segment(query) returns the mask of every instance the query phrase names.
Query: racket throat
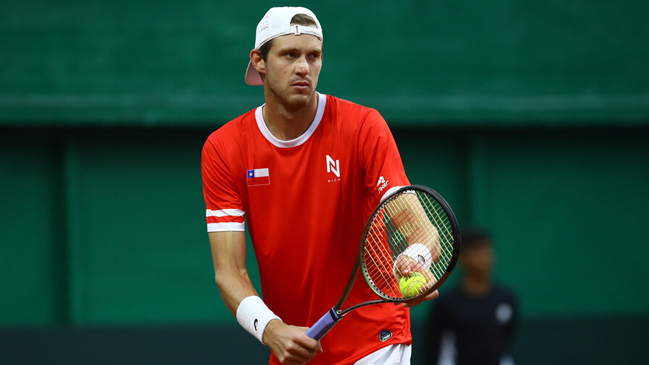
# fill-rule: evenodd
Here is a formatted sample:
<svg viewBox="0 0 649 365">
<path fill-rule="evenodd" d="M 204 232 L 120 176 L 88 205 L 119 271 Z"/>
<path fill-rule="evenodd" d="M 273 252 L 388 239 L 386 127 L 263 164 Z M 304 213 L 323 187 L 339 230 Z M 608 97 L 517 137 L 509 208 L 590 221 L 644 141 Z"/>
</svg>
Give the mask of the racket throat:
<svg viewBox="0 0 649 365">
<path fill-rule="evenodd" d="M 342 317 L 337 311 L 334 307 L 318 320 L 306 333 L 306 335 L 316 340 L 320 340 L 335 326 Z"/>
</svg>

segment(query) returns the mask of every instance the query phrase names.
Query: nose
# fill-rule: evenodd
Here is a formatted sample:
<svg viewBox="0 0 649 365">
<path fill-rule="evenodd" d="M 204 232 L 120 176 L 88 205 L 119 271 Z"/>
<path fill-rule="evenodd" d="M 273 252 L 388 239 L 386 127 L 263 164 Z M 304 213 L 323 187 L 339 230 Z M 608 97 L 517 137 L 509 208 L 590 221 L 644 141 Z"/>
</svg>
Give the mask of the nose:
<svg viewBox="0 0 649 365">
<path fill-rule="evenodd" d="M 302 77 L 305 77 L 309 72 L 309 65 L 305 58 L 303 57 L 296 61 L 295 68 L 295 70 L 296 74 Z"/>
</svg>

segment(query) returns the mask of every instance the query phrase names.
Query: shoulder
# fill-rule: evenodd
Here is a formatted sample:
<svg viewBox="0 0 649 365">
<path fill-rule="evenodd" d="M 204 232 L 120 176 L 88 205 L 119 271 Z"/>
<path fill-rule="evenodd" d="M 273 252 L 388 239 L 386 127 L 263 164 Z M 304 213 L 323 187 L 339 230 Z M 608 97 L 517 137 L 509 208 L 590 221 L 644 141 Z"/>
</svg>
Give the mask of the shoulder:
<svg viewBox="0 0 649 365">
<path fill-rule="evenodd" d="M 254 109 L 228 122 L 213 132 L 208 138 L 208 140 L 217 140 L 219 139 L 236 137 L 247 129 L 253 124 L 256 123 L 255 115 L 256 109 Z"/>
<path fill-rule="evenodd" d="M 358 112 L 362 113 L 366 113 L 370 111 L 375 110 L 374 109 L 355 103 L 351 101 L 334 96 L 330 95 L 326 95 L 327 99 L 327 105 L 330 105 L 335 108 L 342 111 Z"/>
<path fill-rule="evenodd" d="M 215 149 L 221 149 L 233 144 L 237 144 L 239 140 L 244 139 L 250 132 L 250 127 L 256 123 L 255 114 L 256 108 L 228 122 L 211 133 L 206 140 L 203 148 L 204 150 Z"/>
<path fill-rule="evenodd" d="M 360 123 L 371 121 L 369 122 L 384 122 L 384 120 L 378 111 L 375 109 L 368 107 L 343 99 L 331 95 L 327 95 L 327 106 L 331 108 L 332 114 L 340 118 L 350 120 L 354 120 Z"/>
<path fill-rule="evenodd" d="M 327 95 L 327 109 L 325 112 L 326 117 L 331 119 L 325 123 L 331 123 L 337 126 L 337 129 L 345 135 L 356 140 L 372 141 L 383 138 L 392 134 L 385 120 L 377 110 L 353 102 Z"/>
</svg>

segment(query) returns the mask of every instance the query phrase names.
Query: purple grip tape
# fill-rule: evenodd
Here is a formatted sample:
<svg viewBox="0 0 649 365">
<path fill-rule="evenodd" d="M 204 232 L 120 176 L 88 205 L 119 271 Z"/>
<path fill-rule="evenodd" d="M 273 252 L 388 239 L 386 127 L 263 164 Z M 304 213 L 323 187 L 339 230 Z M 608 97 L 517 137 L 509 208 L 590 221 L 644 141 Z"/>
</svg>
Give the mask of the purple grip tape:
<svg viewBox="0 0 649 365">
<path fill-rule="evenodd" d="M 314 324 L 306 333 L 307 336 L 316 340 L 319 340 L 323 338 L 325 334 L 329 332 L 341 318 L 333 308 L 329 311 Z"/>
</svg>

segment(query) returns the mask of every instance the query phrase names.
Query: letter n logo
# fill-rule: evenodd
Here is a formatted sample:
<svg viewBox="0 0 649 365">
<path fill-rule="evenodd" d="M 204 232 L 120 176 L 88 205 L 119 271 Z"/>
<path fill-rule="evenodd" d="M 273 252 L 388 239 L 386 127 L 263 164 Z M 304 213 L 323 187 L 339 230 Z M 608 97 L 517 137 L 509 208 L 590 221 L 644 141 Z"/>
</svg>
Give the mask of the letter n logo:
<svg viewBox="0 0 649 365">
<path fill-rule="evenodd" d="M 328 155 L 326 155 L 327 170 L 328 174 L 329 172 L 333 172 L 337 177 L 340 177 L 339 160 L 335 160 L 335 161 Z"/>
</svg>

